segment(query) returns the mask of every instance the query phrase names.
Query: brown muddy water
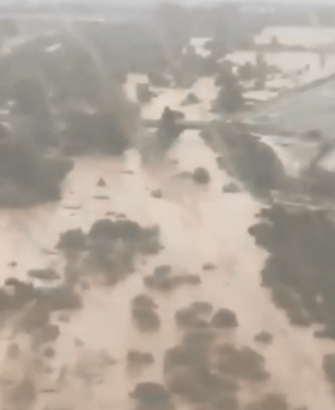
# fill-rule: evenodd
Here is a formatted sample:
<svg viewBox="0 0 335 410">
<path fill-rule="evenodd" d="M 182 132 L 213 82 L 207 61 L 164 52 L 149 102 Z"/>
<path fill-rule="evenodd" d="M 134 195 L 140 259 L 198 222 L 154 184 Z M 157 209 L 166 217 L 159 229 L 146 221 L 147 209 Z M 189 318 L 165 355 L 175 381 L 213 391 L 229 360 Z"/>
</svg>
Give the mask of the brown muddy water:
<svg viewBox="0 0 335 410">
<path fill-rule="evenodd" d="M 177 344 L 181 336 L 174 320 L 175 312 L 195 301 L 208 301 L 216 308 L 227 308 L 235 311 L 240 325 L 237 329 L 223 335 L 224 341 L 233 342 L 238 346 L 249 346 L 258 351 L 265 357 L 267 370 L 272 374 L 267 382 L 245 384 L 240 395 L 242 403 L 256 400 L 264 393 L 272 392 L 285 394 L 292 409 L 307 406 L 309 410 L 332 409 L 334 401 L 330 387 L 325 380 L 321 366 L 323 355 L 334 350 L 333 343 L 313 338 L 313 329 L 301 329 L 290 325 L 284 313 L 273 305 L 268 291 L 260 285 L 260 274 L 266 255 L 262 249 L 257 248 L 248 231 L 262 205 L 245 192 L 231 194 L 222 192 L 222 187 L 232 180 L 217 167 L 216 155 L 201 139 L 196 131 L 187 131 L 182 134 L 176 146 L 171 149 L 165 162 L 159 166 L 144 166 L 138 151 L 128 151 L 122 159 L 100 158 L 81 158 L 75 160 L 75 167 L 66 180 L 62 202 L 25 210 L 0 212 L 0 227 L 3 239 L 0 243 L 0 262 L 2 283 L 7 277 L 15 277 L 25 280 L 29 269 L 52 267 L 61 272 L 64 261 L 54 250 L 60 233 L 79 226 L 86 232 L 96 220 L 104 218 L 107 212 L 121 213 L 144 226 L 159 225 L 161 241 L 164 247 L 158 255 L 138 258 L 135 272 L 114 287 L 93 286 L 83 294 L 84 309 L 70 315 L 69 321 L 59 323 L 61 334 L 54 346 L 56 357 L 50 361 L 52 371 L 36 377 L 32 362 L 30 341 L 12 332 L 11 327 L 2 327 L 0 335 L 1 373 L 1 409 L 16 410 L 124 410 L 133 408 L 128 394 L 137 383 L 147 381 L 164 382 L 162 365 L 164 352 Z M 149 291 L 144 288 L 143 277 L 151 274 L 157 265 L 170 264 L 174 272 L 198 274 L 202 280 L 201 285 L 181 287 L 169 293 Z M 160 330 L 154 333 L 141 333 L 133 325 L 131 319 L 131 299 L 144 291 L 153 297 L 159 306 L 158 311 L 162 324 Z M 8 400 L 10 383 L 31 374 L 35 377 L 40 391 L 37 401 L 30 406 L 12 407 Z M 127 370 L 126 357 L 129 348 L 152 352 L 156 362 L 137 375 Z M 180 173 L 191 172 L 198 166 L 206 167 L 212 178 L 207 186 L 196 185 L 188 178 L 176 178 Z M 14 340 L 21 345 L 21 360 L 14 361 L 5 357 L 6 348 Z M 274 335 L 273 345 L 262 347 L 253 340 L 259 331 L 268 331 Z M 112 366 L 105 366 L 99 359 L 102 350 L 118 362 Z M 153 198 L 151 192 L 156 189 L 162 189 L 163 198 Z M 215 264 L 216 270 L 203 271 L 202 266 L 207 263 Z M 106 187 L 96 187 L 100 177 L 106 181 Z M 177 409 L 190 408 L 184 403 L 179 403 Z M 12 262 L 17 262 L 17 267 L 8 266 Z"/>
</svg>

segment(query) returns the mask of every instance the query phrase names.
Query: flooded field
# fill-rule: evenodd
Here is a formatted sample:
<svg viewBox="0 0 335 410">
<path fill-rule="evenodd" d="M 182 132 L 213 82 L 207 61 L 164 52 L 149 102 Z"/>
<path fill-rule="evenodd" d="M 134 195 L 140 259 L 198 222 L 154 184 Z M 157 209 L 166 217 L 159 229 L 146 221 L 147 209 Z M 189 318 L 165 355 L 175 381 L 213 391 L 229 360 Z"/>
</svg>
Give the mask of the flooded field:
<svg viewBox="0 0 335 410">
<path fill-rule="evenodd" d="M 324 84 L 310 89 L 297 94 L 289 95 L 276 102 L 262 108 L 251 115 L 252 121 L 255 121 L 273 126 L 278 129 L 298 134 L 305 133 L 310 130 L 314 129 L 318 129 L 326 135 L 332 137 L 335 120 L 335 80 L 330 80 Z"/>
<path fill-rule="evenodd" d="M 69 408 L 74 410 L 109 409 L 129 409 L 128 393 L 139 382 L 163 382 L 162 364 L 165 351 L 179 342 L 181 334 L 174 322 L 174 313 L 196 301 L 210 302 L 215 309 L 228 308 L 236 313 L 240 325 L 237 329 L 222 335 L 223 340 L 242 346 L 251 346 L 264 356 L 271 379 L 265 383 L 244 384 L 241 397 L 242 403 L 257 399 L 262 393 L 273 392 L 284 394 L 294 408 L 307 404 L 309 409 L 331 408 L 333 401 L 330 389 L 324 381 L 321 368 L 322 355 L 333 350 L 333 342 L 321 342 L 313 337 L 312 331 L 291 327 L 283 313 L 273 306 L 267 290 L 260 286 L 260 271 L 264 263 L 265 253 L 255 245 L 248 231 L 261 205 L 247 193 L 225 194 L 221 188 L 231 180 L 225 173 L 217 168 L 215 153 L 205 145 L 195 131 L 184 133 L 163 164 L 158 169 L 143 166 L 138 151 L 127 151 L 124 160 L 85 158 L 75 160 L 75 167 L 65 183 L 62 202 L 58 204 L 42 206 L 25 211 L 0 211 L 1 229 L 6 240 L 1 242 L 1 278 L 15 277 L 25 281 L 27 270 L 50 267 L 61 271 L 62 258 L 53 252 L 59 234 L 66 230 L 79 227 L 87 231 L 93 222 L 111 212 L 122 214 L 144 226 L 159 225 L 163 249 L 157 256 L 141 258 L 137 261 L 134 274 L 111 289 L 95 285 L 83 295 L 84 309 L 70 316 L 68 323 L 62 323 L 55 316 L 53 322 L 59 324 L 62 333 L 53 345 L 56 352 L 50 375 L 37 376 L 41 390 L 55 388 L 66 368 L 65 387 L 58 393 L 41 393 L 33 410 Z M 150 275 L 158 265 L 170 264 L 174 272 L 191 273 L 201 276 L 201 285 L 183 287 L 172 292 L 149 291 L 159 306 L 158 311 L 162 324 L 161 328 L 156 334 L 142 334 L 134 328 L 131 318 L 131 299 L 144 292 L 143 277 Z M 126 364 L 126 356 L 129 349 L 148 351 L 154 355 L 155 363 L 139 375 L 128 372 Z M 211 183 L 207 187 L 195 186 L 190 180 L 176 179 L 176 175 L 186 171 L 192 172 L 198 166 L 206 167 L 211 177 Z M 98 384 L 81 384 L 73 375 L 78 362 L 84 361 L 88 372 L 97 372 Z M 99 368 L 94 359 L 103 350 L 117 362 L 110 369 Z M 24 347 L 22 337 L 2 329 L 1 351 L 5 352 L 7 344 L 16 341 Z M 254 340 L 255 335 L 262 331 L 270 332 L 274 338 L 273 345 L 266 347 L 259 346 Z M 19 377 L 4 360 L 2 378 Z M 162 199 L 152 198 L 151 191 L 158 188 L 162 190 Z M 204 272 L 203 265 L 213 263 L 214 270 Z M 97 182 L 102 177 L 107 187 L 97 187 Z M 13 260 L 18 265 L 14 268 L 9 265 Z M 180 403 L 179 408 L 184 408 L 186 404 Z"/>
<path fill-rule="evenodd" d="M 0 324 L 0 410 L 324 410 L 333 409 L 335 377 L 335 313 L 334 294 L 335 226 L 322 205 L 289 204 L 291 197 L 305 196 L 311 202 L 325 197 L 315 192 L 326 180 L 329 197 L 333 198 L 333 175 L 318 173 L 319 140 L 295 138 L 314 128 L 331 137 L 335 119 L 335 80 L 255 106 L 247 113 L 246 96 L 270 93 L 266 82 L 285 80 L 286 72 L 302 68 L 312 59 L 311 82 L 319 64 L 316 52 L 305 50 L 295 62 L 296 51 L 272 52 L 260 63 L 255 50 L 227 52 L 226 44 L 206 35 L 204 27 L 198 36 L 180 40 L 173 34 L 163 51 L 149 44 L 152 60 L 125 53 L 122 42 L 111 52 L 105 44 L 110 31 L 90 32 L 101 55 L 70 41 L 63 32 L 56 39 L 31 37 L 31 44 L 10 42 L 0 55 L 3 117 L 0 130 Z M 305 34 L 301 40 L 306 48 L 333 39 L 334 30 L 317 30 L 317 35 Z M 241 117 L 275 132 L 254 133 L 237 121 Z M 203 123 L 201 130 L 178 128 L 178 118 Z M 22 61 L 30 61 L 31 80 L 21 77 Z M 268 41 L 275 31 L 263 31 L 256 39 L 258 44 Z M 157 121 L 158 129 L 144 129 L 145 119 Z M 284 70 L 274 79 L 273 63 Z M 282 35 L 283 46 L 292 47 L 291 40 Z M 15 75 L 5 68 L 18 65 Z M 333 54 L 326 69 L 332 72 Z M 292 135 L 282 137 L 278 130 Z M 134 37 L 141 32 L 134 26 Z"/>
</svg>

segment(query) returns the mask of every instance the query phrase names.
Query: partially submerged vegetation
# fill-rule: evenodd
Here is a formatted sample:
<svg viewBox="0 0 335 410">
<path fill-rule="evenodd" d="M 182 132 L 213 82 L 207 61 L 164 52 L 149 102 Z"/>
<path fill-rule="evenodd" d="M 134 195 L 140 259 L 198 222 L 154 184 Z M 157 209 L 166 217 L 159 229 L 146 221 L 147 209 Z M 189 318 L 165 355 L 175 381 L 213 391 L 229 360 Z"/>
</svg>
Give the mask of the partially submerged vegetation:
<svg viewBox="0 0 335 410">
<path fill-rule="evenodd" d="M 173 274 L 171 266 L 167 265 L 163 265 L 156 268 L 151 276 L 146 276 L 144 279 L 144 283 L 147 287 L 155 290 L 166 291 L 171 291 L 183 285 L 197 285 L 201 284 L 201 279 L 198 275 L 185 273 L 183 274 Z"/>
<path fill-rule="evenodd" d="M 70 259 L 74 253 L 85 254 L 83 265 L 83 270 L 99 273 L 104 277 L 106 284 L 112 285 L 123 279 L 133 272 L 136 256 L 140 254 L 155 254 L 159 252 L 160 248 L 158 227 L 143 228 L 138 223 L 128 220 L 123 220 L 113 221 L 109 219 L 103 219 L 94 223 L 87 235 L 78 229 L 72 230 L 61 234 L 57 247 L 63 251 Z"/>
<path fill-rule="evenodd" d="M 64 33 L 38 37 L 0 57 L 0 108 L 8 111 L 5 122 L 0 124 L 0 207 L 25 207 L 61 199 L 63 183 L 78 155 L 121 156 L 130 148 L 138 147 L 139 108 L 128 102 L 121 89 L 129 73 L 146 74 L 148 82 L 139 82 L 134 91 L 142 109 L 147 107 L 168 88 L 181 88 L 186 98 L 180 102 L 182 112 L 165 107 L 155 137 L 158 163 L 176 143 L 183 130 L 177 120 L 188 118 L 188 109 L 201 109 L 208 103 L 194 86 L 200 77 L 211 77 L 219 90 L 212 107 L 216 114 L 229 119 L 250 106 L 245 94 L 252 82 L 253 91 L 265 91 L 269 78 L 280 74 L 278 68 L 269 64 L 261 53 L 256 54 L 256 63 L 231 64 L 224 60 L 226 55 L 237 47 L 252 48 L 251 35 L 254 29 L 246 22 L 240 9 L 231 4 L 190 11 L 176 4 L 159 5 L 155 15 L 164 32 L 164 44 L 159 36 L 154 37 L 151 25 L 120 25 L 106 29 L 105 25 L 88 26 L 84 46 Z M 71 319 L 71 312 L 81 310 L 101 284 L 115 286 L 129 280 L 132 274 L 138 274 L 139 292 L 152 292 L 156 298 L 140 293 L 132 299 L 128 312 L 138 338 L 145 341 L 160 330 L 166 335 L 164 305 L 175 289 L 200 296 L 202 279 L 206 287 L 211 279 L 227 272 L 210 262 L 204 264 L 201 275 L 179 271 L 168 265 L 157 266 L 150 276 L 137 271 L 139 257 L 158 254 L 161 250 L 159 226 L 147 227 L 104 208 L 106 218 L 98 220 L 88 229 L 71 229 L 60 235 L 56 248 L 65 260 L 65 268 L 32 269 L 28 273 L 29 283 L 11 277 L 0 290 L 0 312 L 5 324 L 13 321 L 13 341 L 20 331 L 31 338 L 40 366 L 45 359 L 50 364 L 58 355 L 55 345 L 62 339 L 62 329 Z M 222 305 L 199 300 L 173 312 L 175 328 L 182 340 L 166 351 L 164 359 L 164 379 L 161 384 L 150 381 L 140 382 L 129 395 L 138 410 L 173 410 L 182 401 L 200 410 L 241 410 L 243 401 L 239 391 L 249 386 L 258 398 L 270 377 L 264 356 L 243 344 L 236 313 L 224 307 L 226 300 L 222 294 Z M 292 213 L 283 207 L 274 206 L 261 211 L 261 221 L 248 231 L 270 255 L 262 272 L 263 285 L 270 288 L 275 305 L 286 311 L 292 324 L 303 326 L 318 323 L 324 326 L 315 336 L 335 338 L 333 293 L 335 286 L 333 278 L 335 232 L 332 222 L 324 212 L 304 210 Z M 272 148 L 253 136 L 240 123 L 217 121 L 201 134 L 205 141 L 220 151 L 219 166 L 239 182 L 224 185 L 223 194 L 239 193 L 243 185 L 257 196 L 270 197 L 272 191 L 286 187 L 287 179 L 283 165 Z M 34 378 L 29 375 L 11 386 L 11 409 L 33 408 L 38 390 Z M 136 347 L 125 353 L 122 360 L 131 370 L 159 365 L 162 358 Z M 268 393 L 246 406 L 248 410 L 286 410 L 290 407 L 282 394 Z M 82 380 L 86 387 L 105 382 L 95 362 L 87 360 L 70 371 Z M 309 171 L 311 193 L 331 192 L 333 185 L 332 177 L 327 180 L 320 169 L 311 167 Z M 202 166 L 185 173 L 198 185 L 217 187 L 216 175 Z M 99 194 L 91 194 L 90 199 L 111 200 L 112 182 L 97 175 L 94 184 Z M 169 206 L 169 190 L 154 189 L 149 200 L 159 206 Z M 323 369 L 330 384 L 335 385 L 334 356 L 329 354 L 324 357 Z M 253 336 L 259 350 L 271 344 L 276 335 L 263 331 Z M 199 33 L 212 35 L 203 44 L 202 50 L 190 42 L 191 37 Z M 13 342 L 7 350 L 7 359 L 18 360 L 22 348 Z M 285 46 L 275 37 L 270 45 L 258 49 L 286 50 Z M 99 359 L 106 367 L 116 363 L 106 351 Z M 73 340 L 78 351 L 84 351 L 86 342 L 78 337 Z M 311 132 L 307 137 L 312 141 L 320 141 L 319 133 Z M 243 195 L 224 195 L 224 199 L 241 200 Z M 129 170 L 122 173 L 136 176 L 141 173 Z M 206 195 L 208 189 L 198 190 L 197 194 Z M 63 207 L 78 211 L 82 207 Z M 58 387 L 43 392 L 58 392 Z M 66 370 L 58 376 L 61 382 Z M 46 371 L 56 373 L 50 366 Z"/>
<path fill-rule="evenodd" d="M 229 174 L 243 182 L 252 193 L 258 196 L 269 196 L 271 190 L 282 190 L 286 185 L 287 177 L 282 163 L 271 147 L 250 134 L 245 127 L 239 124 L 216 122 L 214 125 L 216 132 L 220 139 L 219 143 L 212 141 L 210 136 L 204 135 L 204 139 L 215 147 L 220 149 L 225 154 L 219 158 L 219 166 L 223 168 Z M 234 187 L 229 187 L 230 190 Z"/>
<path fill-rule="evenodd" d="M 0 142 L 0 207 L 5 208 L 20 208 L 34 205 L 45 202 L 57 201 L 61 199 L 61 185 L 64 179 L 73 166 L 71 161 L 60 157 L 52 157 L 39 154 L 29 142 L 15 140 L 14 137 L 8 137 Z"/>
<path fill-rule="evenodd" d="M 324 329 L 314 334 L 319 337 L 329 337 L 334 338 L 334 327 L 335 307 L 332 289 L 334 288 L 334 277 L 331 273 L 335 254 L 334 248 L 335 228 L 326 211 L 302 209 L 294 211 L 278 205 L 263 209 L 260 214 L 260 222 L 248 230 L 255 239 L 257 244 L 267 250 L 270 254 L 262 272 L 263 285 L 271 289 L 273 300 L 278 307 L 284 309 L 293 324 L 307 326 L 313 323 L 320 323 L 324 324 Z"/>
</svg>

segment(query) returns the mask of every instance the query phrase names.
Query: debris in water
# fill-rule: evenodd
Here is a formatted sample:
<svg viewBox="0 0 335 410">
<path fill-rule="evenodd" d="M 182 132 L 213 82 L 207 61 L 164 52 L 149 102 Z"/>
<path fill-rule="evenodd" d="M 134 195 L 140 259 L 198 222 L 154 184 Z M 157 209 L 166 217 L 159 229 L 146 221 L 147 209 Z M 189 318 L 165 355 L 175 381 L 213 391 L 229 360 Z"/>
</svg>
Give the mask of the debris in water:
<svg viewBox="0 0 335 410">
<path fill-rule="evenodd" d="M 110 198 L 109 196 L 103 195 L 97 195 L 93 196 L 93 199 L 102 200 L 109 200 Z"/>
<path fill-rule="evenodd" d="M 173 290 L 183 285 L 197 285 L 201 284 L 201 280 L 199 276 L 194 274 L 182 274 L 171 276 L 166 276 L 155 273 L 152 275 L 144 278 L 144 283 L 147 287 L 158 290 L 165 291 Z"/>
<path fill-rule="evenodd" d="M 101 177 L 97 183 L 97 186 L 100 187 L 106 187 L 106 183 L 104 179 L 102 178 Z"/>
<path fill-rule="evenodd" d="M 267 344 L 271 344 L 273 341 L 273 336 L 271 333 L 264 331 L 263 331 L 254 336 L 254 340 L 257 342 Z"/>
<path fill-rule="evenodd" d="M 163 197 L 162 192 L 160 189 L 158 189 L 153 191 L 152 190 L 151 195 L 154 199 L 155 198 L 159 199 Z"/>
<path fill-rule="evenodd" d="M 13 268 L 17 267 L 18 263 L 17 265 L 17 262 L 13 261 L 14 262 L 10 262 L 8 265 L 8 266 Z"/>
<path fill-rule="evenodd" d="M 218 267 L 214 264 L 209 262 L 209 263 L 204 264 L 202 269 L 204 270 L 202 271 L 210 271 L 218 269 L 216 268 Z"/>
<path fill-rule="evenodd" d="M 69 210 L 80 210 L 82 207 L 82 205 L 75 205 L 69 206 L 66 205 L 65 204 L 64 209 Z"/>
<path fill-rule="evenodd" d="M 45 268 L 47 269 L 42 269 L 36 270 L 38 269 L 28 271 L 28 276 L 38 279 L 46 281 L 52 281 L 60 279 L 61 277 L 54 269 L 50 268 Z"/>
</svg>

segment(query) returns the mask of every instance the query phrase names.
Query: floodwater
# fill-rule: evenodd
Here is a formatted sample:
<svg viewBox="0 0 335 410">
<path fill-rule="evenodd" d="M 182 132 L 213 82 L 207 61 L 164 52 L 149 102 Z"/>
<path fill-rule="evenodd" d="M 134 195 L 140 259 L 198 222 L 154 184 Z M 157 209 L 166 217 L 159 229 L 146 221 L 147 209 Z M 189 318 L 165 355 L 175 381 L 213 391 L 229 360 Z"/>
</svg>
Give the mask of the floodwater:
<svg viewBox="0 0 335 410">
<path fill-rule="evenodd" d="M 316 129 L 322 131 L 324 135 L 334 138 L 333 132 L 335 121 L 335 80 L 331 80 L 321 85 L 299 93 L 286 96 L 278 101 L 270 102 L 267 107 L 263 106 L 250 115 L 250 119 L 255 122 L 260 122 L 261 124 L 270 125 L 277 129 L 294 133 L 299 134 Z"/>
<path fill-rule="evenodd" d="M 60 323 L 61 335 L 55 344 L 56 356 L 51 362 L 53 372 L 35 376 L 38 384 L 45 389 L 55 384 L 62 389 L 57 393 L 40 393 L 37 403 L 27 410 L 107 410 L 111 409 L 124 410 L 131 408 L 128 394 L 139 381 L 163 382 L 162 363 L 164 352 L 177 343 L 181 335 L 176 328 L 173 317 L 177 310 L 197 300 L 210 302 L 217 308 L 229 308 L 236 312 L 240 326 L 224 338 L 241 346 L 251 346 L 265 356 L 267 368 L 272 376 L 265 384 L 249 383 L 244 386 L 241 397 L 244 402 L 256 399 L 263 393 L 276 392 L 285 394 L 293 409 L 305 405 L 311 410 L 332 409 L 334 403 L 330 386 L 326 383 L 321 367 L 323 355 L 333 350 L 332 343 L 313 338 L 313 328 L 301 329 L 290 326 L 284 313 L 275 308 L 266 289 L 260 286 L 260 274 L 266 255 L 262 249 L 256 247 L 247 230 L 254 222 L 261 205 L 246 192 L 233 194 L 223 193 L 221 188 L 231 180 L 216 164 L 216 155 L 201 139 L 196 131 L 185 131 L 169 153 L 165 163 L 158 168 L 143 166 L 140 156 L 135 150 L 127 152 L 123 159 L 101 158 L 81 158 L 75 160 L 75 168 L 67 178 L 62 202 L 22 211 L 0 211 L 0 226 L 4 239 L 0 245 L 1 280 L 13 275 L 25 280 L 27 269 L 52 266 L 61 269 L 63 261 L 58 254 L 50 254 L 60 233 L 71 228 L 80 227 L 87 231 L 93 222 L 104 217 L 107 212 L 112 211 L 123 214 L 142 225 L 160 225 L 163 250 L 156 256 L 139 258 L 135 273 L 114 287 L 94 286 L 84 293 L 84 309 L 70 316 L 69 322 Z M 130 302 L 133 297 L 144 291 L 142 278 L 160 264 L 170 264 L 176 272 L 201 274 L 202 284 L 194 287 L 183 287 L 167 294 L 149 292 L 158 303 L 162 326 L 158 332 L 151 334 L 139 333 L 130 321 Z M 130 348 L 152 352 L 156 363 L 137 376 L 127 372 L 125 356 Z M 16 368 L 5 358 L 1 367 L 2 379 L 16 380 L 31 371 L 29 348 Z M 200 166 L 206 167 L 211 176 L 211 183 L 206 187 L 194 185 L 191 181 L 175 178 L 180 172 L 191 171 Z M 0 352 L 3 356 L 7 343 L 17 339 L 23 347 L 29 343 L 5 328 L 1 331 Z M 254 335 L 263 330 L 271 332 L 275 336 L 272 346 L 261 347 L 254 342 Z M 103 349 L 118 362 L 111 368 L 96 364 L 99 354 Z M 202 266 L 210 261 L 218 268 L 209 272 L 202 271 Z M 164 197 L 159 199 L 151 197 L 151 191 L 158 188 L 162 190 Z M 82 381 L 75 376 L 78 369 L 84 368 L 86 376 Z M 5 408 L 7 387 L 3 387 L 1 409 Z M 97 182 L 102 176 L 106 182 L 106 188 L 97 188 Z M 98 195 L 108 196 L 105 200 L 93 199 Z M 89 383 L 90 378 L 98 378 L 98 383 Z M 15 268 L 7 265 L 13 261 L 19 265 Z M 179 409 L 186 408 L 185 404 L 180 404 Z"/>
</svg>

